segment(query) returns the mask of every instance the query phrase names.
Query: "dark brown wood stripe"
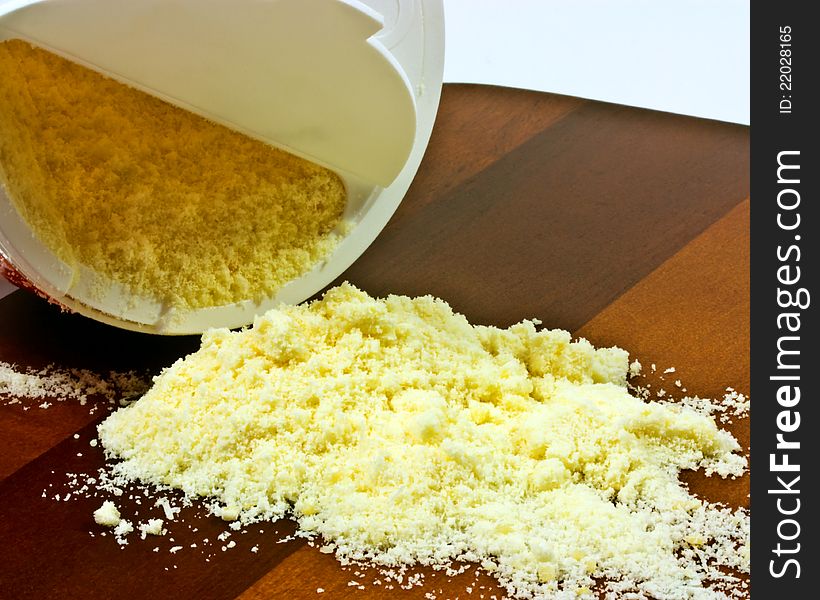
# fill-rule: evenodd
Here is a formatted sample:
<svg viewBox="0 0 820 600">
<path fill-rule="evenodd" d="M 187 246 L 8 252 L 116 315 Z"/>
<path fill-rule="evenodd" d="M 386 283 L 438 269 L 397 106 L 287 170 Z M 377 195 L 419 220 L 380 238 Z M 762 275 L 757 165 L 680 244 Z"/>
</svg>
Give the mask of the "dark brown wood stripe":
<svg viewBox="0 0 820 600">
<path fill-rule="evenodd" d="M 416 210 L 408 205 L 358 261 L 342 277 L 375 294 L 431 294 L 444 298 L 475 322 L 502 325 L 537 316 L 550 326 L 575 330 L 746 197 L 748 193 L 748 128 L 599 103 L 586 103 L 447 194 Z"/>
<path fill-rule="evenodd" d="M 448 84 L 444 86 L 433 132 L 418 172 L 395 217 L 397 222 L 433 202 L 472 176 L 488 167 L 511 151 L 587 102 L 579 98 L 492 86 L 465 84 Z"/>
</svg>

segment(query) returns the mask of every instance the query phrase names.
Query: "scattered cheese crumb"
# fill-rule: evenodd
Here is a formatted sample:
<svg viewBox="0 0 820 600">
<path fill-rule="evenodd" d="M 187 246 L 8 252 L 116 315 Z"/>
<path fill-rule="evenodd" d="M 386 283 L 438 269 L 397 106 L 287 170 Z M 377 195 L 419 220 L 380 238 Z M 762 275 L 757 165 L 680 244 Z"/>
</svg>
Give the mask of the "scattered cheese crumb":
<svg viewBox="0 0 820 600">
<path fill-rule="evenodd" d="M 148 388 L 147 379 L 133 372 L 110 372 L 105 376 L 83 369 L 65 369 L 50 365 L 42 369 L 22 368 L 0 361 L 0 401 L 7 405 L 22 404 L 26 399 L 39 400 L 46 398 L 58 401 L 73 400 L 84 406 L 90 398 L 94 397 L 111 402 L 123 395 L 131 395 L 140 394 Z M 54 402 L 41 402 L 38 406 L 43 409 L 49 408 Z M 96 403 L 91 406 L 90 413 L 94 412 L 104 404 Z M 74 434 L 74 439 L 79 439 L 79 434 Z M 23 406 L 25 411 L 30 406 Z"/>
<path fill-rule="evenodd" d="M 93 516 L 96 523 L 103 526 L 114 527 L 120 523 L 121 517 L 119 510 L 112 501 L 104 501 L 100 508 L 94 511 Z"/>
<path fill-rule="evenodd" d="M 138 526 L 142 540 L 148 535 L 156 535 L 154 536 L 164 535 L 165 530 L 163 528 L 163 520 L 158 518 L 148 520 L 144 523 L 140 523 Z"/>
</svg>

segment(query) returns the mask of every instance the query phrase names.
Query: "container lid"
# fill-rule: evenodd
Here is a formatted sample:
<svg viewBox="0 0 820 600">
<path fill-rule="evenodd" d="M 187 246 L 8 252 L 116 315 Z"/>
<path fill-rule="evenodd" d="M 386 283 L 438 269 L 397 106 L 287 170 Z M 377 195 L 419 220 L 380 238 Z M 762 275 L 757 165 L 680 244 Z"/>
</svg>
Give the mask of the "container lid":
<svg viewBox="0 0 820 600">
<path fill-rule="evenodd" d="M 153 301 L 123 302 L 124 291 L 115 284 L 104 298 L 90 292 L 89 278 L 77 277 L 34 237 L 0 188 L 0 252 L 41 292 L 73 310 L 122 327 L 165 334 L 198 333 L 210 327 L 236 327 L 252 322 L 253 316 L 281 302 L 299 302 L 315 294 L 345 270 L 373 241 L 398 206 L 417 170 L 430 135 L 438 105 L 443 71 L 443 13 L 440 0 L 244 0 L 16 0 L 0 2 L 0 40 L 19 37 L 190 111 L 336 171 L 344 179 L 349 192 L 345 220 L 352 224 L 337 249 L 312 271 L 284 286 L 274 298 L 181 312 Z"/>
</svg>

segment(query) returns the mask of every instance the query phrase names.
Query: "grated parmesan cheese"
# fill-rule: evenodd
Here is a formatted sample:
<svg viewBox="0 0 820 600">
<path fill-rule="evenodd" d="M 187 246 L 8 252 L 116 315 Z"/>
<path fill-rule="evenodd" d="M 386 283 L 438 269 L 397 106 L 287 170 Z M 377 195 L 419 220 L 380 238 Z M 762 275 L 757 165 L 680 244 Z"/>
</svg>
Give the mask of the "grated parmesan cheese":
<svg viewBox="0 0 820 600">
<path fill-rule="evenodd" d="M 252 330 L 212 330 L 204 335 L 200 350 L 165 370 L 142 399 L 110 416 L 99 426 L 99 436 L 117 476 L 180 489 L 189 497 L 207 497 L 214 515 L 235 517 L 242 523 L 293 516 L 303 536 L 320 535 L 342 563 L 370 562 L 397 573 L 416 563 L 450 571 L 454 562 L 477 564 L 496 577 L 514 598 L 595 598 L 596 580 L 614 597 L 722 598 L 743 589 L 740 580 L 724 568 L 748 573 L 748 512 L 714 505 L 692 496 L 678 478 L 679 470 L 702 468 L 725 477 L 741 475 L 747 466 L 738 442 L 708 415 L 684 406 L 645 401 L 628 393 L 628 354 L 619 348 L 598 349 L 559 330 L 537 330 L 538 321 L 525 321 L 506 329 L 471 325 L 438 298 L 390 296 L 378 301 L 347 283 L 326 293 L 323 299 L 303 306 L 284 306 L 257 318 Z"/>
</svg>

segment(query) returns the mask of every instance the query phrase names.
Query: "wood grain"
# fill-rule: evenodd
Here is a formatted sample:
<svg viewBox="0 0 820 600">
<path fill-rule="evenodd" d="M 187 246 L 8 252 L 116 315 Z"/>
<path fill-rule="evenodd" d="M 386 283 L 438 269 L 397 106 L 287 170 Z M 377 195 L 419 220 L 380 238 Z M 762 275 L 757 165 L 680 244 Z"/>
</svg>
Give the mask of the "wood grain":
<svg viewBox="0 0 820 600">
<path fill-rule="evenodd" d="M 713 395 L 729 385 L 748 391 L 748 160 L 748 128 L 532 92 L 462 85 L 445 87 L 435 132 L 418 176 L 401 207 L 377 241 L 343 276 L 371 293 L 437 294 L 476 322 L 506 325 L 529 316 L 582 334 L 599 344 L 622 344 L 647 363 L 676 367 L 688 390 Z M 14 598 L 184 598 L 257 600 L 264 598 L 423 598 L 431 590 L 440 598 L 501 596 L 492 579 L 469 572 L 453 579 L 427 572 L 425 587 L 398 591 L 372 585 L 373 572 L 359 576 L 300 540 L 274 543 L 294 527 L 288 522 L 259 526 L 236 538 L 238 547 L 224 551 L 212 540 L 226 525 L 194 508 L 184 509 L 167 536 L 118 547 L 90 518 L 103 497 L 72 497 L 65 502 L 67 473 L 92 473 L 104 463 L 100 449 L 88 446 L 98 417 L 76 403 L 66 402 L 46 410 L 0 405 L 0 540 L 0 596 Z M 197 347 L 196 338 L 161 338 L 117 330 L 58 310 L 21 291 L 0 301 L 0 361 L 38 368 L 50 363 L 105 372 L 110 369 L 154 372 Z M 686 474 L 693 489 L 713 499 L 744 504 L 747 479 L 727 484 Z M 158 516 L 158 509 L 130 492 L 117 500 L 127 515 Z M 738 422 L 733 429 L 745 441 L 749 422 Z M 348 584 L 353 580 L 369 584 L 362 590 Z"/>
<path fill-rule="evenodd" d="M 429 145 L 425 153 L 423 165 L 419 170 L 394 220 L 394 224 L 439 198 L 502 158 L 538 133 L 585 104 L 584 100 L 572 97 L 543 93 L 537 94 L 524 90 L 491 86 L 480 86 L 465 84 L 451 84 L 443 87 L 440 107 Z"/>
<path fill-rule="evenodd" d="M 446 299 L 473 322 L 505 326 L 534 315 L 553 326 L 575 330 L 748 195 L 748 130 L 743 127 L 599 103 L 589 102 L 569 113 L 462 184 L 429 204 L 402 203 L 396 217 L 358 261 L 341 277 L 377 295 L 396 293 L 412 295 L 432 294 Z"/>
<path fill-rule="evenodd" d="M 483 594 L 487 599 L 494 595 L 500 599 L 504 593 L 495 580 L 474 567 L 461 574 L 452 576 L 429 569 L 414 569 L 410 573 L 420 573 L 424 576 L 422 585 L 403 583 L 388 583 L 378 569 L 366 569 L 355 567 L 341 567 L 332 555 L 323 554 L 316 548 L 304 546 L 289 556 L 245 591 L 238 600 L 267 600 L 271 598 L 310 598 L 314 600 L 332 599 L 375 600 L 386 597 L 404 600 L 428 600 L 430 593 L 442 599 L 459 597 L 478 598 Z"/>
</svg>

